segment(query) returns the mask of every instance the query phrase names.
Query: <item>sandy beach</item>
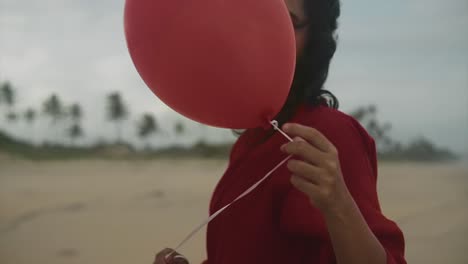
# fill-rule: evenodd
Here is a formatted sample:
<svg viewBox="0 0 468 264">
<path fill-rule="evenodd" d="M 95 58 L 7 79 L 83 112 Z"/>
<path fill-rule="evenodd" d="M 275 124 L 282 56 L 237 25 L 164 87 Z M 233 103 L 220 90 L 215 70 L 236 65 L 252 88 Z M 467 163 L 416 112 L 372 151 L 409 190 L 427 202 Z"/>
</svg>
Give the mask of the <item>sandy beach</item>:
<svg viewBox="0 0 468 264">
<path fill-rule="evenodd" d="M 207 216 L 209 198 L 216 183 L 226 166 L 226 162 L 210 160 L 101 161 L 97 160 L 38 162 L 25 161 L 3 157 L 0 161 L 0 264 L 110 263 L 114 264 L 143 263 L 152 263 L 154 253 L 164 247 L 173 247 L 189 232 Z M 462 164 L 382 163 L 380 167 L 379 186 L 381 203 L 385 214 L 396 221 L 404 231 L 407 242 L 407 263 L 420 264 L 468 264 L 467 244 L 468 240 L 468 167 Z M 193 263 L 200 263 L 205 255 L 204 232 L 201 232 L 181 250 Z"/>
</svg>

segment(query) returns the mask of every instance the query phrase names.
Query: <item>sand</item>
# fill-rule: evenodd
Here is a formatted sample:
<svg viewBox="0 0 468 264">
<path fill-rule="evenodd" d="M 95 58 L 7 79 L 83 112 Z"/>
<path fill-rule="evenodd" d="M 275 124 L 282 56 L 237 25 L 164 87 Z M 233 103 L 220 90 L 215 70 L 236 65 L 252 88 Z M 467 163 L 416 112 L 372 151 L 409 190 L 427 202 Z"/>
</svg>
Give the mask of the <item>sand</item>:
<svg viewBox="0 0 468 264">
<path fill-rule="evenodd" d="M 78 161 L 34 162 L 3 158 L 0 162 L 0 264 L 110 263 L 114 264 L 143 263 L 152 263 L 154 254 L 161 248 L 175 246 L 189 231 L 206 217 L 210 195 L 227 163 L 220 161 L 194 160 L 165 160 L 129 162 L 83 160 Z M 465 252 L 468 248 L 468 168 L 460 164 L 384 163 L 380 167 L 379 189 L 382 206 L 386 215 L 396 221 L 404 231 L 407 241 L 407 258 L 409 263 L 420 264 L 445 263 L 468 264 L 468 256 Z M 181 250 L 193 263 L 200 263 L 205 255 L 204 231 Z"/>
</svg>

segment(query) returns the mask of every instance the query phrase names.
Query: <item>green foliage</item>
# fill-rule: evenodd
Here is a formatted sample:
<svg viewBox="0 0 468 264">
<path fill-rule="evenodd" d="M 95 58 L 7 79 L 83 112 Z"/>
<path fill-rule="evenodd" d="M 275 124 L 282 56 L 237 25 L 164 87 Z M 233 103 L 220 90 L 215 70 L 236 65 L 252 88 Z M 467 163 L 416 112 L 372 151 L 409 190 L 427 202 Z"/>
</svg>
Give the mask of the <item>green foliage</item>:
<svg viewBox="0 0 468 264">
<path fill-rule="evenodd" d="M 174 128 L 175 132 L 177 135 L 181 135 L 185 133 L 185 127 L 182 122 L 181 123 L 180 121 L 176 123 Z"/>
<path fill-rule="evenodd" d="M 48 160 L 81 159 L 85 158 L 94 159 L 98 158 L 100 159 L 135 160 L 159 158 L 201 158 L 226 159 L 230 153 L 231 144 L 209 145 L 201 142 L 191 147 L 167 147 L 169 148 L 154 151 L 136 152 L 129 145 L 117 145 L 99 144 L 89 147 L 78 147 L 80 146 L 69 147 L 61 145 L 45 145 L 37 147 L 23 141 L 14 139 L 10 136 L 0 131 L 0 142 L 1 150 L 16 156 L 33 160 Z M 115 153 L 115 148 L 126 150 L 122 153 Z"/>
<path fill-rule="evenodd" d="M 83 115 L 83 112 L 81 106 L 79 104 L 75 103 L 70 106 L 69 112 L 71 119 L 75 122 L 76 122 L 80 121 Z"/>
<path fill-rule="evenodd" d="M 154 133 L 156 133 L 160 130 L 153 115 L 148 113 L 145 113 L 142 117 L 138 125 L 138 133 L 139 137 L 144 138 L 148 137 L 149 136 Z"/>
<path fill-rule="evenodd" d="M 9 107 L 11 107 L 14 105 L 15 101 L 15 92 L 10 82 L 4 82 L 1 86 L 0 92 L 1 96 L 0 97 L 5 104 Z"/>
<path fill-rule="evenodd" d="M 18 117 L 18 115 L 17 114 L 13 112 L 9 112 L 7 115 L 7 119 L 9 122 L 13 122 L 17 121 Z"/>
<path fill-rule="evenodd" d="M 47 98 L 43 104 L 43 112 L 45 115 L 50 117 L 53 123 L 55 123 L 64 117 L 65 113 L 64 112 L 63 106 L 59 98 L 56 94 L 52 94 L 51 96 Z"/>
<path fill-rule="evenodd" d="M 28 108 L 24 113 L 24 117 L 27 122 L 31 124 L 35 119 L 36 118 L 36 114 L 35 110 L 31 109 L 33 108 Z"/>
<path fill-rule="evenodd" d="M 435 146 L 432 142 L 427 139 L 423 137 L 418 137 L 411 141 L 407 146 L 403 146 L 399 145 L 385 152 L 380 153 L 379 157 L 384 160 L 395 160 L 418 161 L 446 161 L 457 160 L 458 156 L 449 150 Z"/>
<path fill-rule="evenodd" d="M 83 136 L 83 131 L 80 125 L 78 124 L 74 124 L 69 128 L 68 133 L 69 137 L 73 139 L 79 138 L 79 137 Z"/>
<path fill-rule="evenodd" d="M 378 155 L 380 159 L 387 160 L 421 161 L 442 161 L 455 160 L 457 159 L 457 155 L 447 149 L 439 148 L 433 143 L 424 137 L 419 137 L 404 145 L 393 139 L 388 135 L 392 127 L 391 123 L 381 123 L 377 118 L 377 107 L 374 105 L 361 107 L 350 113 L 350 114 L 363 125 L 376 142 Z"/>
<path fill-rule="evenodd" d="M 157 151 L 149 150 L 142 152 L 136 152 L 127 144 L 121 141 L 120 132 L 123 121 L 128 118 L 129 112 L 119 92 L 115 92 L 108 95 L 106 108 L 108 120 L 116 124 L 118 135 L 118 144 L 100 144 L 90 147 L 82 147 L 78 146 L 68 147 L 58 144 L 36 147 L 29 143 L 16 139 L 0 131 L 0 151 L 4 151 L 28 158 L 35 159 L 91 158 L 116 158 L 133 159 L 166 157 L 175 158 L 193 158 L 197 157 L 214 158 L 227 158 L 232 144 L 225 144 L 211 145 L 201 141 L 190 147 L 171 147 Z M 379 109 L 374 105 L 358 107 L 351 113 L 367 130 L 375 140 L 377 145 L 379 158 L 386 160 L 425 161 L 446 161 L 458 159 L 456 155 L 448 149 L 440 148 L 428 139 L 422 136 L 414 139 L 407 144 L 403 144 L 390 137 L 392 126 L 389 122 L 381 122 L 377 115 Z M 83 109 L 77 102 L 69 107 L 64 107 L 57 94 L 52 94 L 43 104 L 41 111 L 55 123 L 68 116 L 67 126 L 55 126 L 61 129 L 66 127 L 66 133 L 72 141 L 84 135 L 83 129 L 80 123 L 83 116 Z M 9 82 L 0 83 L 0 100 L 9 110 L 6 117 L 10 120 L 17 120 L 18 114 L 11 110 L 15 103 L 15 91 Z M 137 134 L 143 139 L 161 131 L 154 116 L 146 112 L 137 123 Z M 21 114 L 30 125 L 37 117 L 37 113 L 33 108 L 28 108 Z M 179 136 L 183 136 L 189 131 L 181 120 L 174 124 L 173 132 Z"/>
<path fill-rule="evenodd" d="M 5 116 L 9 123 L 10 122 L 15 122 L 18 118 L 17 114 L 13 112 L 13 106 L 15 103 L 15 98 L 16 98 L 14 89 L 10 82 L 5 82 L 0 84 L 0 101 L 6 105 L 8 109 L 8 111 Z"/>
<path fill-rule="evenodd" d="M 107 109 L 108 119 L 111 121 L 116 123 L 117 137 L 117 142 L 121 142 L 121 133 L 122 135 L 121 128 L 121 122 L 125 120 L 126 119 L 128 115 L 128 111 L 121 97 L 120 93 L 116 92 L 114 92 L 109 95 L 107 99 Z"/>
<path fill-rule="evenodd" d="M 349 114 L 352 116 L 364 126 L 369 134 L 375 139 L 377 146 L 379 150 L 384 150 L 391 147 L 395 143 L 388 135 L 392 127 L 390 123 L 381 123 L 377 118 L 377 108 L 375 105 L 373 105 L 360 107 Z"/>
<path fill-rule="evenodd" d="M 114 92 L 109 95 L 107 99 L 107 108 L 108 116 L 109 120 L 114 121 L 121 121 L 127 118 L 128 115 L 128 111 L 121 97 L 120 93 L 116 92 Z"/>
</svg>

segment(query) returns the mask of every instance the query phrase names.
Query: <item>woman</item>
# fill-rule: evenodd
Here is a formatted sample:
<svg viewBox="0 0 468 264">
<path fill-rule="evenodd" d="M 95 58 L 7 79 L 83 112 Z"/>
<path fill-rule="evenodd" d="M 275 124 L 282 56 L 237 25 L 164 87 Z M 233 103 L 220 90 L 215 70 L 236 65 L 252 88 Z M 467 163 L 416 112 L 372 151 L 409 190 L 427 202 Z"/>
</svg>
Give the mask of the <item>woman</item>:
<svg viewBox="0 0 468 264">
<path fill-rule="evenodd" d="M 266 131 L 262 128 L 248 130 L 242 134 L 232 149 L 229 167 L 213 193 L 210 209 L 211 214 L 232 201 L 245 190 L 257 181 L 288 155 L 293 155 L 287 166 L 283 166 L 253 192 L 240 200 L 208 224 L 207 237 L 207 264 L 270 263 L 316 263 L 363 264 L 406 263 L 404 256 L 404 238 L 399 228 L 382 214 L 376 190 L 377 165 L 374 141 L 354 119 L 336 110 L 338 103 L 332 94 L 322 89 L 327 76 L 330 62 L 336 49 L 335 32 L 340 11 L 339 0 L 285 0 L 295 27 L 298 59 L 294 81 L 287 102 L 277 117 L 285 132 L 296 139 L 289 143 L 282 135 L 271 130 Z M 155 264 L 189 262 L 177 252 L 167 257 L 173 250 L 165 249 L 156 256 Z"/>
</svg>

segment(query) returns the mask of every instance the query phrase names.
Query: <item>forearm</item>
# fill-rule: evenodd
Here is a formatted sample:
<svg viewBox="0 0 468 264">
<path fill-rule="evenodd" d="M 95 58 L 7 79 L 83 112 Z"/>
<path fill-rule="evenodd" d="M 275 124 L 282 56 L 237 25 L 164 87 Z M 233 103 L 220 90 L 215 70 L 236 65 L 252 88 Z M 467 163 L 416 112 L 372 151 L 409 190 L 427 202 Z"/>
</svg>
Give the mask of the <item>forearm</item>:
<svg viewBox="0 0 468 264">
<path fill-rule="evenodd" d="M 324 214 L 336 258 L 338 264 L 360 264 L 365 263 L 382 264 L 386 264 L 386 253 L 384 248 L 370 229 L 356 204 L 350 195 L 339 208 Z"/>
</svg>

